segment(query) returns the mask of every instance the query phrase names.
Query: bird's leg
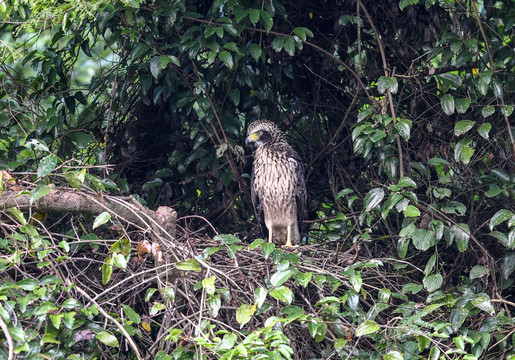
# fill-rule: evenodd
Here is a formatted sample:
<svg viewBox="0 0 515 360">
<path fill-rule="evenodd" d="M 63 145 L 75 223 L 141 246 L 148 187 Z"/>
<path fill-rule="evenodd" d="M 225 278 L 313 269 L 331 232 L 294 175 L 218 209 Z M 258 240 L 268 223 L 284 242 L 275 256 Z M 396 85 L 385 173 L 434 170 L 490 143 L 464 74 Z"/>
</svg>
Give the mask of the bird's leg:
<svg viewBox="0 0 515 360">
<path fill-rule="evenodd" d="M 273 230 L 272 232 L 273 227 L 271 226 L 267 229 L 269 229 L 269 238 L 268 242 L 271 243 L 273 242 Z"/>
<path fill-rule="evenodd" d="M 292 237 L 292 225 L 287 225 L 287 239 L 286 244 L 282 247 L 287 248 L 293 248 L 299 246 L 297 245 L 292 245 L 291 239 Z"/>
</svg>

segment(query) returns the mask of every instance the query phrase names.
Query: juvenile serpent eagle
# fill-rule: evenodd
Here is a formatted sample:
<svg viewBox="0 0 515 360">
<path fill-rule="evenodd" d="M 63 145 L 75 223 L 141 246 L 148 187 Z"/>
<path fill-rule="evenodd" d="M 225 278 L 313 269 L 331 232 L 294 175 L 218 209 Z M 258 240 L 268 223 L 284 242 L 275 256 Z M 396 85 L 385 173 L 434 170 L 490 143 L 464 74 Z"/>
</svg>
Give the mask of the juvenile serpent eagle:
<svg viewBox="0 0 515 360">
<path fill-rule="evenodd" d="M 263 221 L 268 231 L 268 242 L 283 243 L 285 247 L 292 247 L 299 244 L 301 238 L 299 228 L 301 228 L 306 209 L 306 193 L 303 164 L 299 155 L 287 142 L 284 134 L 275 124 L 267 120 L 258 120 L 248 126 L 247 137 L 245 143 L 255 148 L 251 182 L 251 196 L 257 220 L 264 234 Z"/>
</svg>

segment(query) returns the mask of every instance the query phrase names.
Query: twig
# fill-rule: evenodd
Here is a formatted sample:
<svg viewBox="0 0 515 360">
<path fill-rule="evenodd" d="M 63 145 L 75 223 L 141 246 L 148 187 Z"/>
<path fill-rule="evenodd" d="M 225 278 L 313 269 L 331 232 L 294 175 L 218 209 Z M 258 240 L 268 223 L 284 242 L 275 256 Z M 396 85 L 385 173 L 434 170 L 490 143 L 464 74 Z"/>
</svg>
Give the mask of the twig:
<svg viewBox="0 0 515 360">
<path fill-rule="evenodd" d="M 87 299 L 87 300 L 95 305 L 103 316 L 115 324 L 115 325 L 120 331 L 126 339 L 131 347 L 133 349 L 138 360 L 144 360 L 140 354 L 139 350 L 137 346 L 131 337 L 120 323 L 113 317 L 106 312 L 94 299 L 78 286 L 75 283 L 74 289 Z M 72 283 L 70 280 L 66 279 L 67 284 L 69 287 Z"/>
<path fill-rule="evenodd" d="M 13 340 L 9 332 L 8 328 L 6 324 L 3 320 L 1 316 L 0 318 L 0 327 L 4 333 L 5 336 L 7 340 L 8 346 L 8 360 L 13 360 L 14 358 L 14 347 Z"/>
</svg>

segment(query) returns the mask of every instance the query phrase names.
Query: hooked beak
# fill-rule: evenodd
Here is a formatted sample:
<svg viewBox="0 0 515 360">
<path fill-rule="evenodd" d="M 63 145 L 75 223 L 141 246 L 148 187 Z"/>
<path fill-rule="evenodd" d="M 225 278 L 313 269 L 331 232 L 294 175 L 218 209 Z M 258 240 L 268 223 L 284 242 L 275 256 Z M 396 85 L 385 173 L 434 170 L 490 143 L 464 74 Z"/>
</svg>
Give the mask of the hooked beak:
<svg viewBox="0 0 515 360">
<path fill-rule="evenodd" d="M 259 136 L 255 133 L 253 133 L 248 136 L 245 141 L 245 146 L 253 145 L 251 144 L 255 142 L 255 141 L 259 139 Z"/>
</svg>

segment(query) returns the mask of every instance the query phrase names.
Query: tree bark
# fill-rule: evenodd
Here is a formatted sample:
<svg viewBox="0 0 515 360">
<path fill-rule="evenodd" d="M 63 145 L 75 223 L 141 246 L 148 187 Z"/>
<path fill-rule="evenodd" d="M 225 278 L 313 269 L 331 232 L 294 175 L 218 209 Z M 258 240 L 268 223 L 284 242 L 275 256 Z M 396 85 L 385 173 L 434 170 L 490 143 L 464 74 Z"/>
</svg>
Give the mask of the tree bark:
<svg viewBox="0 0 515 360">
<path fill-rule="evenodd" d="M 0 194 L 0 206 L 2 209 L 17 208 L 21 211 L 56 212 L 97 215 L 106 211 L 111 214 L 113 218 L 136 225 L 144 229 L 151 229 L 156 231 L 162 235 L 165 232 L 175 238 L 176 232 L 176 224 L 177 214 L 175 210 L 169 207 L 159 207 L 157 210 L 153 211 L 145 207 L 131 197 L 119 197 L 83 192 L 71 189 L 63 189 L 57 188 L 52 190 L 49 194 L 31 203 L 30 198 L 32 194 L 19 191 L 5 191 Z"/>
</svg>

